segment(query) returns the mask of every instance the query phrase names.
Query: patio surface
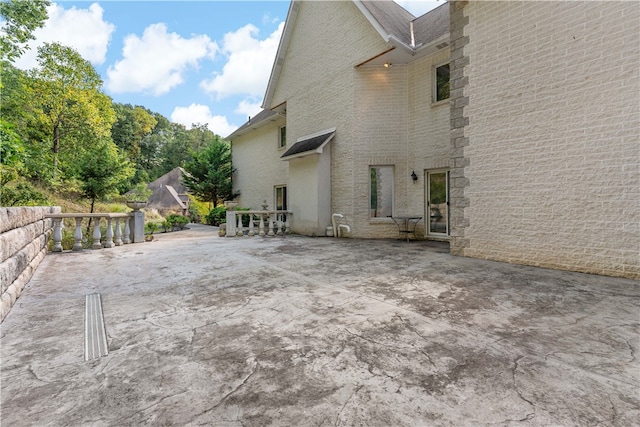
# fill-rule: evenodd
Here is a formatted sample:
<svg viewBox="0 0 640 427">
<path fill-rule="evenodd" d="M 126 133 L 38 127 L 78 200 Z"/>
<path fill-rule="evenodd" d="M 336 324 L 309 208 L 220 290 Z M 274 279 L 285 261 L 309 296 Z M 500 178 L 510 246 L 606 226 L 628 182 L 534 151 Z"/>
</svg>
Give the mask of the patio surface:
<svg viewBox="0 0 640 427">
<path fill-rule="evenodd" d="M 190 225 L 190 230 L 156 235 L 156 241 L 101 250 L 48 255 L 1 326 L 1 426 L 40 425 L 97 426 L 150 425 L 273 426 L 476 426 L 492 425 L 545 426 L 633 426 L 640 421 L 640 283 L 636 281 L 528 267 L 451 256 L 444 244 L 423 241 L 334 239 L 293 236 L 273 238 L 220 238 L 213 227 Z M 84 362 L 83 336 L 85 294 L 101 293 L 109 355 Z"/>
</svg>

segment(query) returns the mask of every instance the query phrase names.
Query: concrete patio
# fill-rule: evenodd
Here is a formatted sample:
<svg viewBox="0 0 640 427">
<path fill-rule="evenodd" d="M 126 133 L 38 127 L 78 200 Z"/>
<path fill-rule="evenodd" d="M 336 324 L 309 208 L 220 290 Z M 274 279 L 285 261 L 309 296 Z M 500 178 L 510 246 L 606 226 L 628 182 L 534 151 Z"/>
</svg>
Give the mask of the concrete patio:
<svg viewBox="0 0 640 427">
<path fill-rule="evenodd" d="M 213 227 L 190 225 L 190 230 L 157 235 L 155 241 L 103 250 L 48 255 L 3 323 L 1 335 L 1 426 L 39 425 L 98 426 L 149 425 L 274 426 L 467 426 L 492 425 L 633 426 L 640 421 L 640 283 L 635 281 L 453 257 L 442 243 L 295 237 L 220 238 Z M 101 293 L 109 355 L 84 362 L 84 295 Z"/>
</svg>

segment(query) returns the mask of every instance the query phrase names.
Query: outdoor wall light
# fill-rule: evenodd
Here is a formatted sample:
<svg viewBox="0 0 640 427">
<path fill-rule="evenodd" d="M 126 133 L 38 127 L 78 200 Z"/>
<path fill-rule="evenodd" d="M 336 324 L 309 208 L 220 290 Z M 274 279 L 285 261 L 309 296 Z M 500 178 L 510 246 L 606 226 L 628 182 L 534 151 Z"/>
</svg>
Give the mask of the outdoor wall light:
<svg viewBox="0 0 640 427">
<path fill-rule="evenodd" d="M 386 62 L 383 64 L 385 68 L 390 68 L 392 67 L 392 63 L 390 62 Z"/>
<path fill-rule="evenodd" d="M 411 177 L 414 182 L 418 180 L 418 176 L 416 175 L 415 171 L 412 171 Z"/>
</svg>

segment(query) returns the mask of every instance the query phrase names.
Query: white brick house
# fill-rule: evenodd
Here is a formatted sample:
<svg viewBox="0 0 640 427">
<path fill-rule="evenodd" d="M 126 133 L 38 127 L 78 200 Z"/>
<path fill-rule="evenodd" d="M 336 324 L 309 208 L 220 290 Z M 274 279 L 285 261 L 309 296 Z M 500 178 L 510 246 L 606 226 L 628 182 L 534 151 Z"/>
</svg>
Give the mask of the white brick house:
<svg viewBox="0 0 640 427">
<path fill-rule="evenodd" d="M 640 279 L 640 2 L 558 1 L 548 2 L 472 1 L 451 3 L 451 69 L 452 160 L 455 166 L 451 172 L 452 226 L 451 249 L 454 254 L 518 263 Z"/>
<path fill-rule="evenodd" d="M 354 1 L 345 2 L 293 1 L 263 103 L 264 111 L 230 135 L 235 169 L 234 190 L 240 191 L 240 206 L 257 209 L 266 201 L 272 207 L 293 210 L 292 232 L 323 236 L 334 212 L 344 214 L 354 238 L 397 238 L 399 229 L 389 216 L 419 216 L 418 237 L 450 241 L 453 254 L 617 276 L 640 278 L 640 92 L 638 68 L 640 61 L 640 2 L 571 2 L 451 1 L 417 19 L 391 1 Z M 437 76 L 450 77 L 450 91 Z"/>
<path fill-rule="evenodd" d="M 291 6 L 263 105 L 265 110 L 228 137 L 232 144 L 233 164 L 237 171 L 233 188 L 241 194 L 238 200 L 241 206 L 259 209 L 265 199 L 272 208 L 277 207 L 276 198 L 286 186 L 286 207 L 293 212 L 292 232 L 310 235 L 325 235 L 333 213 L 342 213 L 351 229 L 350 236 L 366 238 L 398 237 L 398 226 L 389 216 L 425 216 L 425 180 L 430 172 L 438 172 L 437 178 L 445 178 L 449 167 L 449 107 L 447 99 L 435 102 L 432 93 L 435 67 L 448 63 L 449 16 L 447 4 L 418 19 L 393 2 L 342 1 L 338 2 L 294 1 Z M 442 200 L 443 212 L 432 237 L 447 239 L 446 200 Z M 424 236 L 425 229 L 423 220 L 418 226 L 418 236 Z M 286 126 L 286 138 L 281 137 L 282 126 Z"/>
</svg>

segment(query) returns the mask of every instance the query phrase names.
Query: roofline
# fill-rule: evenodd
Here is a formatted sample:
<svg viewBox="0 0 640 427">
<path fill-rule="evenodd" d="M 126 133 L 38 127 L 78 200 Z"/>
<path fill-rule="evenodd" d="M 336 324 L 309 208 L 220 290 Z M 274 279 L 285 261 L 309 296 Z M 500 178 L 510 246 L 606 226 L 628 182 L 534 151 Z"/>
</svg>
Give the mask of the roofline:
<svg viewBox="0 0 640 427">
<path fill-rule="evenodd" d="M 261 108 L 266 109 L 270 109 L 269 104 L 275 90 L 275 84 L 277 81 L 281 72 L 284 61 L 285 53 L 291 39 L 294 26 L 300 5 L 300 0 L 292 0 L 290 5 L 282 34 L 274 61 L 263 101 Z"/>
<path fill-rule="evenodd" d="M 394 35 L 387 32 L 380 23 L 376 20 L 374 16 L 362 2 L 362 0 L 352 0 L 361 12 L 378 32 L 385 42 L 390 43 L 397 47 L 402 47 L 410 53 L 415 53 L 415 50 L 412 46 L 408 45 L 400 40 Z"/>
<path fill-rule="evenodd" d="M 315 149 L 310 150 L 286 156 L 283 155 L 280 159 L 282 161 L 288 161 L 295 158 L 304 157 L 313 154 L 322 154 L 326 145 L 334 138 L 337 128 L 333 127 L 322 131 L 319 131 L 309 135 L 297 138 L 296 143 L 319 136 L 326 134 L 331 134 L 320 146 Z"/>
</svg>

